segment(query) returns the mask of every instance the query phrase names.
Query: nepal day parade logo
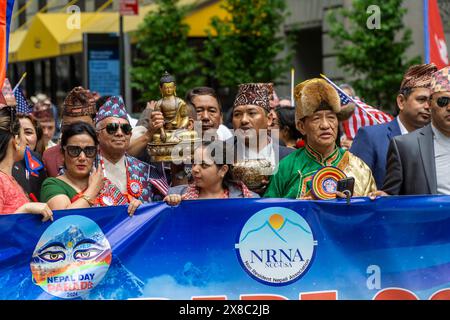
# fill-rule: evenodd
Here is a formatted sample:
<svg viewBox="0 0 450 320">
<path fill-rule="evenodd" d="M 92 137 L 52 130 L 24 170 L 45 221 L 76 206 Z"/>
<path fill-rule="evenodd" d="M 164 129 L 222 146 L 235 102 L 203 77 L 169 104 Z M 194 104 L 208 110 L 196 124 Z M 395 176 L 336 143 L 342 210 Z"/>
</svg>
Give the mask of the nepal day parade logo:
<svg viewBox="0 0 450 320">
<path fill-rule="evenodd" d="M 42 235 L 33 253 L 32 260 L 30 264 L 33 282 L 49 294 L 63 299 L 74 298 L 83 298 L 101 281 L 108 271 L 112 257 L 111 247 L 106 237 L 98 225 L 90 219 L 83 216 L 75 215 L 61 218 L 51 224 Z"/>
<path fill-rule="evenodd" d="M 290 284 L 298 280 L 307 272 L 314 258 L 315 248 L 318 242 L 314 240 L 313 233 L 308 223 L 304 218 L 294 211 L 286 208 L 278 207 L 271 207 L 260 211 L 255 214 L 246 222 L 241 231 L 238 238 L 238 242 L 235 246 L 237 256 L 241 265 L 248 274 L 254 279 L 262 283 L 273 286 L 281 286 Z"/>
</svg>

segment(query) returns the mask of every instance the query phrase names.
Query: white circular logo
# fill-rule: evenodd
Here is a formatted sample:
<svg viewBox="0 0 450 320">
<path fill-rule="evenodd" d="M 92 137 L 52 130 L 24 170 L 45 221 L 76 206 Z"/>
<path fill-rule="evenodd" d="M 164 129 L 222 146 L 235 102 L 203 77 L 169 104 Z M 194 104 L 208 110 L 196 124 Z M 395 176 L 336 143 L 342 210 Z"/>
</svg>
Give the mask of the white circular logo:
<svg viewBox="0 0 450 320">
<path fill-rule="evenodd" d="M 85 297 L 103 279 L 109 269 L 112 257 L 111 247 L 101 228 L 92 220 L 84 216 L 74 215 L 60 218 L 51 224 L 42 235 L 33 253 L 32 260 L 30 264 L 33 282 L 49 294 L 63 299 Z"/>
<path fill-rule="evenodd" d="M 297 213 L 289 209 L 281 207 L 272 207 L 260 211 L 253 215 L 246 223 L 242 229 L 239 238 L 239 242 L 235 246 L 238 259 L 245 271 L 253 278 L 258 281 L 268 285 L 277 286 L 287 285 L 296 281 L 304 275 L 310 266 L 314 256 L 316 241 L 314 240 L 312 231 L 306 220 Z"/>
</svg>

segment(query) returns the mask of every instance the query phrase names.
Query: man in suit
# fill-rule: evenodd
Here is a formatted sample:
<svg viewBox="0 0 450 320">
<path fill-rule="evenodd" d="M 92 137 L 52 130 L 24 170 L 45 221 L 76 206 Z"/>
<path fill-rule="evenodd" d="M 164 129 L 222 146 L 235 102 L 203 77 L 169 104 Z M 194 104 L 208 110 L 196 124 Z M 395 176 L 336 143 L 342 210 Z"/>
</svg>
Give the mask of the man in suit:
<svg viewBox="0 0 450 320">
<path fill-rule="evenodd" d="M 393 138 L 389 146 L 386 176 L 382 190 L 392 195 L 433 194 L 445 194 L 450 195 L 450 177 L 449 173 L 450 163 L 450 67 L 446 67 L 432 74 L 430 103 L 431 115 L 431 124 L 409 134 Z"/>
<path fill-rule="evenodd" d="M 387 153 L 390 141 L 393 137 L 409 133 L 426 125 L 430 122 L 430 108 L 429 104 L 431 75 L 438 70 L 434 64 L 412 65 L 405 74 L 397 98 L 397 105 L 399 109 L 399 115 L 391 122 L 373 126 L 364 126 L 359 129 L 351 147 L 350 152 L 363 160 L 371 169 L 377 185 L 378 189 L 382 187 L 386 171 L 386 163 Z"/>
</svg>

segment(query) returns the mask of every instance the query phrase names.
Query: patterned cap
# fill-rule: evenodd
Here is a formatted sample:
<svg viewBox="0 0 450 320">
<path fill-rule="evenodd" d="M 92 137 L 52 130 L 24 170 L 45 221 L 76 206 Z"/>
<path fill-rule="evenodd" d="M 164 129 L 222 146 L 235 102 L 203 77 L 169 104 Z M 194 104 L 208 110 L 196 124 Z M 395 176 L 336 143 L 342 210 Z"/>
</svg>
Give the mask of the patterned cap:
<svg viewBox="0 0 450 320">
<path fill-rule="evenodd" d="M 79 86 L 72 89 L 67 96 L 64 101 L 63 108 L 63 115 L 74 117 L 87 115 L 92 116 L 96 114 L 96 110 L 95 99 L 94 95 L 88 90 L 80 86 Z"/>
<path fill-rule="evenodd" d="M 439 92 L 443 92 L 450 91 L 450 67 L 446 67 L 436 72 L 432 75 L 431 84 L 431 94 Z"/>
<path fill-rule="evenodd" d="M 50 101 L 49 99 L 43 101 L 39 101 L 35 104 L 34 105 L 32 115 L 39 121 L 54 121 L 54 115 Z"/>
<path fill-rule="evenodd" d="M 2 89 L 2 93 L 6 101 L 7 106 L 10 106 L 15 107 L 17 103 L 10 83 L 8 79 L 6 78 L 5 78 Z"/>
<path fill-rule="evenodd" d="M 124 102 L 121 96 L 111 96 L 99 109 L 95 118 L 95 123 L 97 123 L 108 117 L 115 117 L 124 119 L 128 121 L 128 115 L 125 106 Z"/>
<path fill-rule="evenodd" d="M 248 83 L 246 84 L 240 84 L 238 90 L 238 91 L 233 107 L 244 105 L 256 105 L 270 112 L 270 103 L 269 98 L 273 93 L 273 84 L 269 83 Z"/>
<path fill-rule="evenodd" d="M 408 88 L 419 88 L 417 87 L 429 88 L 431 84 L 431 77 L 433 73 L 437 71 L 437 67 L 433 64 L 423 64 L 419 65 L 414 65 L 410 67 L 404 75 L 400 88 L 402 90 Z"/>
</svg>

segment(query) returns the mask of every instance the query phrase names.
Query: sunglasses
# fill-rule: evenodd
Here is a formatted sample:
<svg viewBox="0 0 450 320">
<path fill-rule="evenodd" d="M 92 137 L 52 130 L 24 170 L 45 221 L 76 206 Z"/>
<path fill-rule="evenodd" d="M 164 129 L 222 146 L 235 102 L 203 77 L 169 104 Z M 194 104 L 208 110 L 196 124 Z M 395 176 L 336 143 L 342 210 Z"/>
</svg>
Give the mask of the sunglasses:
<svg viewBox="0 0 450 320">
<path fill-rule="evenodd" d="M 450 102 L 450 97 L 445 97 L 445 96 L 443 97 L 439 97 L 436 101 L 437 105 L 441 108 L 447 107 Z"/>
<path fill-rule="evenodd" d="M 67 153 L 70 157 L 74 158 L 78 157 L 81 153 L 82 152 L 84 152 L 85 156 L 89 158 L 93 158 L 96 156 L 97 152 L 97 147 L 95 146 L 87 146 L 84 148 L 82 148 L 78 146 L 69 145 L 64 148 L 67 152 Z"/>
<path fill-rule="evenodd" d="M 118 124 L 120 123 L 110 123 L 105 126 L 106 127 L 99 129 L 101 130 L 106 129 L 107 133 L 111 135 L 116 133 L 120 127 L 122 131 L 125 135 L 127 135 L 131 134 L 132 128 L 132 127 L 130 124 L 126 123 Z"/>
</svg>

